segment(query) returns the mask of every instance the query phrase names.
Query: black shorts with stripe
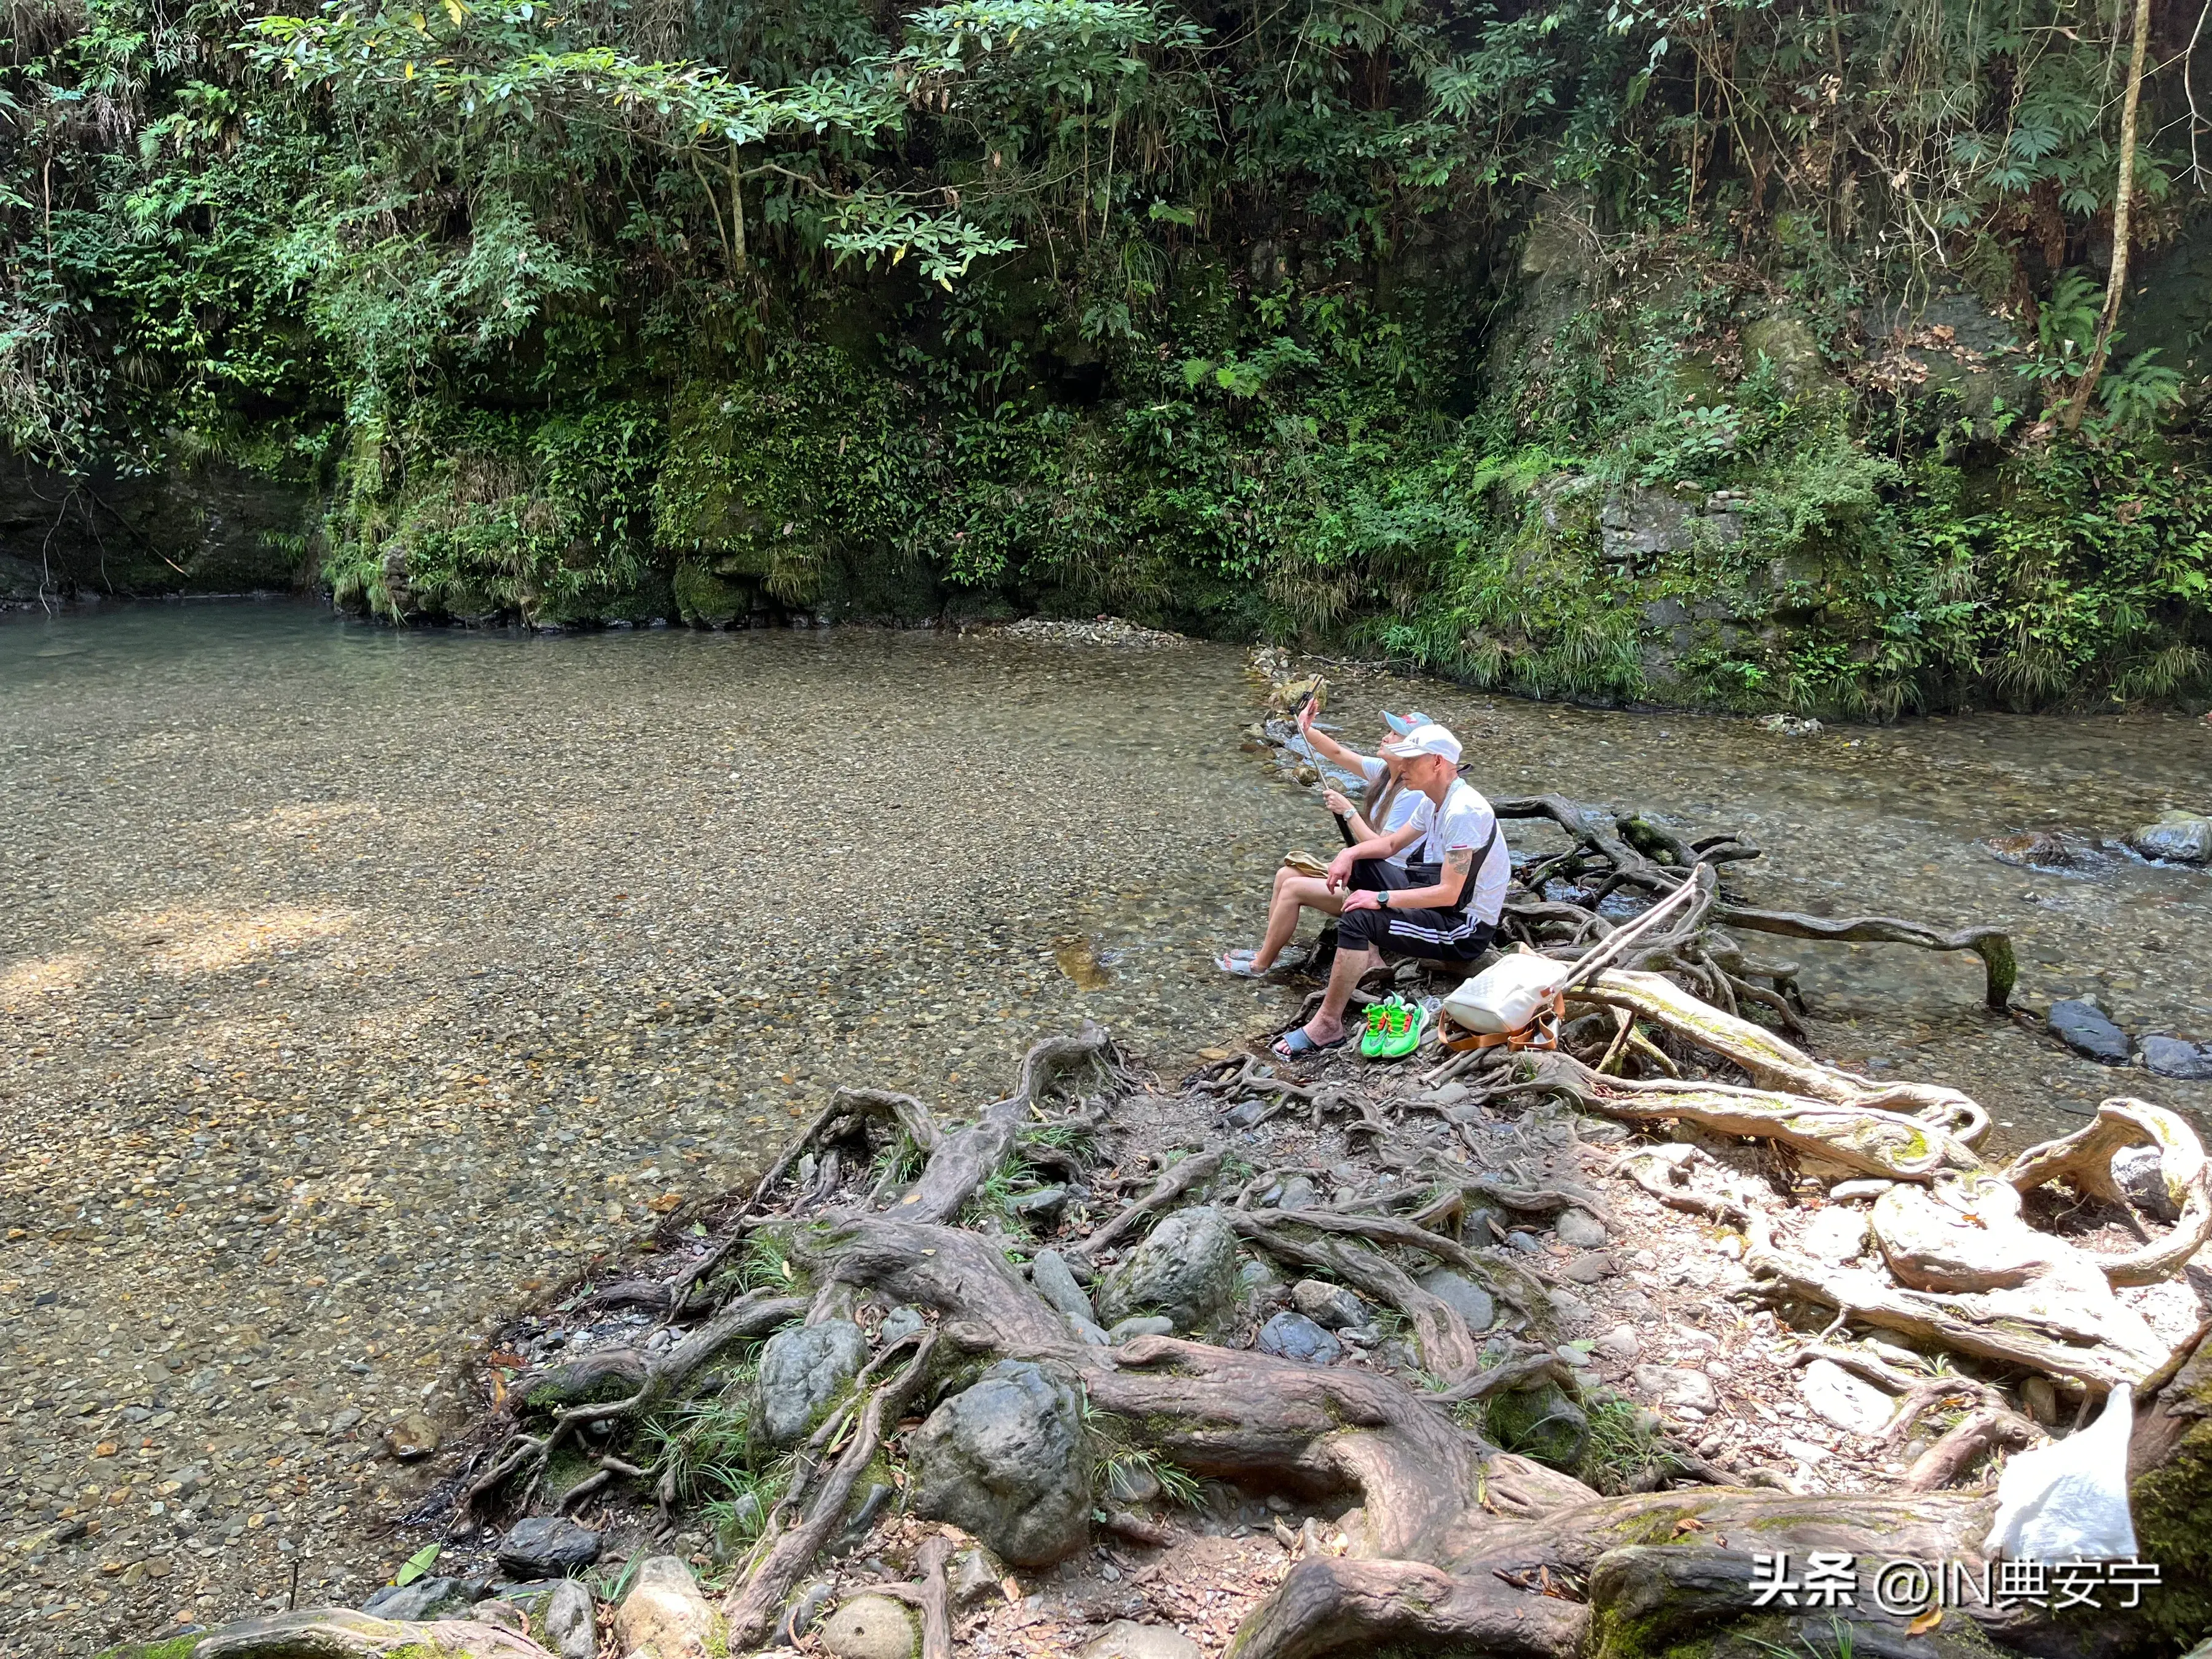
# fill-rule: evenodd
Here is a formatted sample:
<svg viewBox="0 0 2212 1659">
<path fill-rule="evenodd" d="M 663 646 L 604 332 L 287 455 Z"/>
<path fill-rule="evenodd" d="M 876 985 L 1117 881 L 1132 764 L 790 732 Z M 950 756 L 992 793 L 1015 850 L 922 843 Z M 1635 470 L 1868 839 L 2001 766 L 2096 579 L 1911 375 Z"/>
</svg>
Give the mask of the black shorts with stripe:
<svg viewBox="0 0 2212 1659">
<path fill-rule="evenodd" d="M 1376 950 L 1387 959 L 1413 957 L 1453 962 L 1473 961 L 1487 949 L 1496 932 L 1495 923 L 1478 921 L 1465 908 L 1348 909 L 1339 917 L 1338 948 Z M 1434 885 L 1440 877 L 1439 866 L 1419 864 L 1412 868 L 1364 860 L 1354 865 L 1350 885 L 1355 890 L 1394 891 Z"/>
</svg>

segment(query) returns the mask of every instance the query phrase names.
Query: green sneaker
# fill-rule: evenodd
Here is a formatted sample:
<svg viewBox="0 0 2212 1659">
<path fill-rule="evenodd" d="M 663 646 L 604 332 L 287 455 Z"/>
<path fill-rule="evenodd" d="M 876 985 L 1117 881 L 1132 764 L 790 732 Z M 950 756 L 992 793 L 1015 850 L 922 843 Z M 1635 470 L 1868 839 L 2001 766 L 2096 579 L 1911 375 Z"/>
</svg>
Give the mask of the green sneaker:
<svg viewBox="0 0 2212 1659">
<path fill-rule="evenodd" d="M 1389 1035 L 1390 1013 L 1398 1005 L 1398 999 L 1394 995 L 1389 999 L 1369 1005 L 1366 1012 L 1366 1025 L 1360 1040 L 1360 1053 L 1368 1059 L 1377 1058 Z"/>
<path fill-rule="evenodd" d="M 1422 1026 L 1419 1009 L 1394 999 L 1386 1023 L 1386 1030 L 1374 1057 L 1385 1060 L 1401 1059 L 1413 1054 L 1419 1045 Z"/>
</svg>

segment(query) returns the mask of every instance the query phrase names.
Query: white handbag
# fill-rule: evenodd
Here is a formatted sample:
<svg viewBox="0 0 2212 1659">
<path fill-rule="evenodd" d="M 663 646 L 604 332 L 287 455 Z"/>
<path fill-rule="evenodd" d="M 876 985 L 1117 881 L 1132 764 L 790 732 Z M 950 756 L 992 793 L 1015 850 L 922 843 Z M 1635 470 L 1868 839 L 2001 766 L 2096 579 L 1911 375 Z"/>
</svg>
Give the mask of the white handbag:
<svg viewBox="0 0 2212 1659">
<path fill-rule="evenodd" d="M 1443 1009 L 1461 1026 L 1482 1036 L 1498 1036 L 1524 1030 L 1550 1003 L 1576 966 L 1528 952 L 1507 955 L 1476 975 L 1463 981 L 1443 1000 Z"/>
</svg>

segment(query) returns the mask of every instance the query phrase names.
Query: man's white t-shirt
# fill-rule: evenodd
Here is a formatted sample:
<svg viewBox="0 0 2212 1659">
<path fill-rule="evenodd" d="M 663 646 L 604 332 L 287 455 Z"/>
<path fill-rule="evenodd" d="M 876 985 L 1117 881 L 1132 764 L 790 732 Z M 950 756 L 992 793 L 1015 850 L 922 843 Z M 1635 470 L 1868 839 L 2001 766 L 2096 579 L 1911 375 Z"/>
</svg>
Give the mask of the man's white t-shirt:
<svg viewBox="0 0 2212 1659">
<path fill-rule="evenodd" d="M 1389 836 L 1411 820 L 1419 803 L 1425 804 L 1426 799 L 1418 791 L 1402 785 L 1394 792 L 1386 805 L 1383 823 L 1370 825 L 1381 836 Z M 1370 791 L 1382 781 L 1388 764 L 1381 757 L 1362 757 L 1361 765 L 1365 781 Z M 1403 867 L 1408 854 L 1403 851 L 1391 855 L 1384 861 Z"/>
<path fill-rule="evenodd" d="M 1475 921 L 1493 924 L 1499 919 L 1510 874 L 1510 854 L 1502 833 L 1491 839 L 1498 822 L 1490 803 L 1462 779 L 1455 779 L 1440 808 L 1419 791 L 1407 791 L 1416 804 L 1410 817 L 1424 833 L 1405 850 L 1409 860 L 1442 864 L 1448 852 L 1463 848 L 1472 853 L 1490 842 L 1490 850 L 1474 878 L 1474 890 L 1466 911 Z"/>
</svg>

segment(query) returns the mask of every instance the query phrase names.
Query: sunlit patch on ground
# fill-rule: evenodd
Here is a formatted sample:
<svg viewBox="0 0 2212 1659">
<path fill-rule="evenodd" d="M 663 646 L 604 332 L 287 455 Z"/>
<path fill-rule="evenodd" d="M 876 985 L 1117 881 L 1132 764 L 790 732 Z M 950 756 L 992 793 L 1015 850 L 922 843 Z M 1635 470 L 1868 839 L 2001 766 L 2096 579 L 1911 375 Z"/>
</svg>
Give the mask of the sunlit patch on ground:
<svg viewBox="0 0 2212 1659">
<path fill-rule="evenodd" d="M 14 1010 L 26 1006 L 36 996 L 70 992 L 82 984 L 93 965 L 93 958 L 84 952 L 64 952 L 52 956 L 20 961 L 0 968 L 0 1010 Z"/>
<path fill-rule="evenodd" d="M 124 919 L 113 925 L 112 931 L 125 943 L 151 951 L 153 965 L 177 974 L 220 971 L 346 932 L 354 919 L 345 912 L 289 905 L 245 912 L 173 910 Z"/>
<path fill-rule="evenodd" d="M 229 827 L 233 833 L 295 837 L 309 836 L 330 825 L 352 820 L 373 819 L 382 816 L 379 805 L 368 801 L 293 802 L 278 807 L 265 815 L 240 820 Z"/>
</svg>

